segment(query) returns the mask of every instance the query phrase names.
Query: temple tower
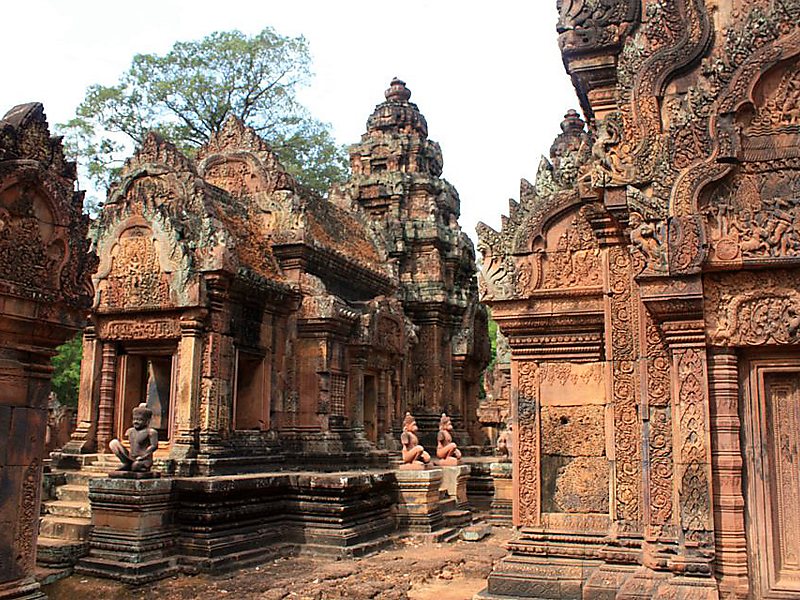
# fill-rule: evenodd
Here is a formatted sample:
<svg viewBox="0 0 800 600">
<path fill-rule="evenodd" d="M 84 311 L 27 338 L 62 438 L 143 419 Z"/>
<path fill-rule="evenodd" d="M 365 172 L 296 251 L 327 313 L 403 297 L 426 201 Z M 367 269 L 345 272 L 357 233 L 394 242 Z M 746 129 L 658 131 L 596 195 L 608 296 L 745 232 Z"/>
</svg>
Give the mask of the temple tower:
<svg viewBox="0 0 800 600">
<path fill-rule="evenodd" d="M 478 441 L 479 428 L 476 417 L 480 373 L 488 362 L 489 355 L 485 309 L 478 304 L 474 245 L 459 227 L 460 200 L 454 187 L 442 177 L 443 159 L 439 144 L 429 139 L 426 119 L 410 99 L 411 93 L 403 81 L 394 78 L 385 93 L 385 102 L 377 105 L 367 122 L 367 129 L 360 142 L 350 147 L 352 178 L 349 183 L 350 193 L 367 214 L 375 230 L 381 233 L 386 245 L 387 255 L 396 263 L 400 284 L 399 294 L 406 313 L 418 328 L 419 343 L 412 352 L 405 405 L 416 412 L 424 430 L 425 416 L 445 410 L 469 431 L 474 442 Z"/>
</svg>

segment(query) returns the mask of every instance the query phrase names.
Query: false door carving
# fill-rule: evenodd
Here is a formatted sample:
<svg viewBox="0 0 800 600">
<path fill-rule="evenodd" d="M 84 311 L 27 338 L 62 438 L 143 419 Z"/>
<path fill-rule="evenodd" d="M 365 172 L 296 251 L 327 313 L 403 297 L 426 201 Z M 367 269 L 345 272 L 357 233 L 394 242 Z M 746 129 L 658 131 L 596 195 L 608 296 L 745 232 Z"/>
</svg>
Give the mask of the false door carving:
<svg viewBox="0 0 800 600">
<path fill-rule="evenodd" d="M 745 409 L 744 413 L 748 519 L 748 546 L 755 598 L 772 599 L 797 598 L 800 593 L 800 457 L 798 451 L 800 444 L 800 359 L 777 358 L 772 360 L 762 359 L 750 361 L 744 384 Z"/>
</svg>

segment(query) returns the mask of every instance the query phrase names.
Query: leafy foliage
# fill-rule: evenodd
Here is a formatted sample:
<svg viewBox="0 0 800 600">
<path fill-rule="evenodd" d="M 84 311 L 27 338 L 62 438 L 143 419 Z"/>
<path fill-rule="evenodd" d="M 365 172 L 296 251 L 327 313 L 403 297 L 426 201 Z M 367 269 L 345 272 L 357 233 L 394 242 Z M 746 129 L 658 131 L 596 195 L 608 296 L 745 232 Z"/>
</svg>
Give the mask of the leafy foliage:
<svg viewBox="0 0 800 600">
<path fill-rule="evenodd" d="M 331 183 L 346 178 L 347 160 L 344 148 L 335 144 L 328 125 L 313 118 L 297 99 L 297 90 L 308 83 L 311 75 L 309 50 L 305 39 L 281 36 L 269 27 L 251 38 L 238 31 L 216 32 L 198 41 L 177 42 L 166 55 L 138 54 L 116 85 L 108 87 L 97 84 L 90 86 L 73 119 L 59 126 L 68 150 L 80 160 L 94 185 L 107 187 L 118 172 L 131 142 L 139 144 L 149 130 L 157 131 L 189 155 L 220 129 L 228 115 L 236 115 L 268 141 L 286 169 L 305 185 L 324 195 Z"/>
<path fill-rule="evenodd" d="M 54 370 L 52 381 L 52 390 L 64 406 L 77 407 L 78 401 L 78 392 L 80 377 L 80 370 L 82 354 L 82 334 L 78 334 L 64 344 L 57 348 L 57 353 L 51 360 Z"/>
</svg>

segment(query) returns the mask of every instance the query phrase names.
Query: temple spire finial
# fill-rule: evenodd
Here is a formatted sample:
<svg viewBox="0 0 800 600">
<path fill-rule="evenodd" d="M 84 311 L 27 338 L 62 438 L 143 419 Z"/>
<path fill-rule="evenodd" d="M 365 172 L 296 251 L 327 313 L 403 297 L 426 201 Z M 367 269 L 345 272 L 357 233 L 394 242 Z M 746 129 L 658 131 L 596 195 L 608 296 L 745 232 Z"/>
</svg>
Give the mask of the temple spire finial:
<svg viewBox="0 0 800 600">
<path fill-rule="evenodd" d="M 406 86 L 405 82 L 396 77 L 391 80 L 390 87 L 385 92 L 385 97 L 387 101 L 394 102 L 408 102 L 411 95 L 411 91 Z"/>
</svg>

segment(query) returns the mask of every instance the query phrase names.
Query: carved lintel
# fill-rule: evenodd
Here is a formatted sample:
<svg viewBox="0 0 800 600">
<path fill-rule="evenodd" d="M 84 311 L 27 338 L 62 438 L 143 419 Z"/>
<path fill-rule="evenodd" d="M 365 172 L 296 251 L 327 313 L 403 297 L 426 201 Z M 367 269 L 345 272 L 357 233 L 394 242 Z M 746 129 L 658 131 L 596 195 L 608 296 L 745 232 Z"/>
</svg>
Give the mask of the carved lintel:
<svg viewBox="0 0 800 600">
<path fill-rule="evenodd" d="M 678 322 L 702 319 L 703 311 L 703 296 L 702 281 L 698 275 L 680 277 L 662 277 L 656 276 L 648 277 L 640 276 L 637 280 L 639 287 L 642 301 L 656 322 L 663 324 L 674 321 Z"/>
</svg>

